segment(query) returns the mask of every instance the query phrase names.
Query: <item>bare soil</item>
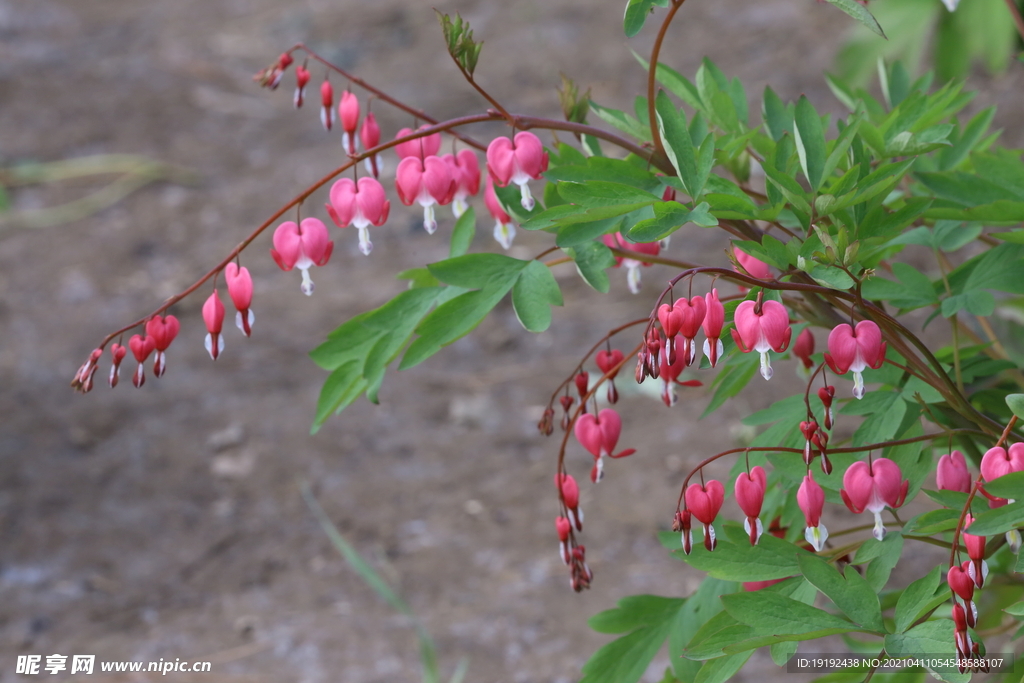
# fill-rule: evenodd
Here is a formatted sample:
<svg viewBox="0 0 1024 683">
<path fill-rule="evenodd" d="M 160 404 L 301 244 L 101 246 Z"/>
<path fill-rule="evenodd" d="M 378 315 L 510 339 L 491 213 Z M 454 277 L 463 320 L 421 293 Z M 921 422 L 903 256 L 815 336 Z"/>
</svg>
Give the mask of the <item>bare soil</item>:
<svg viewBox="0 0 1024 683">
<path fill-rule="evenodd" d="M 388 92 L 440 118 L 483 110 L 485 106 L 448 61 L 429 2 L 302 0 L 0 0 L 0 162 L 50 161 L 98 153 L 135 153 L 195 170 L 196 185 L 153 184 L 110 209 L 60 227 L 4 232 L 0 245 L 0 681 L 13 681 L 16 654 L 95 654 L 99 660 L 212 660 L 213 674 L 169 675 L 163 680 L 349 682 L 417 681 L 419 665 L 412 623 L 389 608 L 340 560 L 300 499 L 297 482 L 306 479 L 344 534 L 405 599 L 434 636 L 446 674 L 467 657 L 470 681 L 570 682 L 605 637 L 588 630 L 585 619 L 631 593 L 686 594 L 701 579 L 661 548 L 654 533 L 669 524 L 682 476 L 697 460 L 733 444 L 738 419 L 797 387 L 790 365 L 782 363 L 776 378 L 698 424 L 707 394 L 691 389 L 672 411 L 622 380 L 623 445 L 639 449 L 631 459 L 611 462 L 605 483 L 584 489 L 585 541 L 596 579 L 591 591 L 573 595 L 556 551 L 553 475 L 557 446 L 534 428 L 547 397 L 591 342 L 620 321 L 647 315 L 654 286 L 672 273 L 647 268 L 645 295 L 629 296 L 623 272 L 613 272 L 613 296 L 597 296 L 568 267 L 557 272 L 567 302 L 547 334 L 528 335 L 505 304 L 473 334 L 412 371 L 388 374 L 378 407 L 361 400 L 312 438 L 309 429 L 323 373 L 305 356 L 332 328 L 401 291 L 393 273 L 445 257 L 452 218 L 442 209 L 440 234 L 428 237 L 393 195 L 390 224 L 375 231 L 372 257 L 357 253 L 354 234 L 336 234 L 332 263 L 314 273 L 318 291 L 309 300 L 300 293 L 297 273 L 281 273 L 268 256 L 266 235 L 243 256 L 254 277 L 256 324 L 251 340 L 227 329 L 227 348 L 215 364 L 205 355 L 199 295 L 174 307 L 183 329 L 170 351 L 167 375 L 137 391 L 128 383 L 133 361 L 114 392 L 102 383 L 86 398 L 67 387 L 77 367 L 105 333 L 151 311 L 166 297 L 186 287 L 289 198 L 342 161 L 339 135 L 322 132 L 315 106 L 292 110 L 290 73 L 276 94 L 258 90 L 249 77 L 295 41 L 304 41 Z M 439 3 L 441 11 L 461 11 L 486 43 L 477 75 L 511 110 L 556 116 L 558 72 L 569 74 L 604 104 L 627 108 L 643 87 L 643 73 L 628 51 L 649 52 L 654 28 L 627 42 L 621 35 L 622 0 L 467 0 Z M 689 75 L 707 54 L 728 74 L 742 77 L 754 103 L 768 82 L 786 100 L 805 93 L 823 108 L 840 111 L 821 78 L 850 23 L 836 9 L 804 0 L 691 0 L 673 29 L 663 59 Z M 1024 83 L 1019 68 L 1001 79 L 978 78 L 1007 127 L 1019 118 Z M 722 234 L 703 230 L 673 237 L 672 254 L 724 264 Z M 13 191 L 13 208 L 30 209 L 72 199 L 97 186 L 71 185 Z M 375 109 L 386 136 L 412 121 L 378 104 Z M 542 235 L 520 235 L 513 255 L 528 257 L 548 246 Z M 570 469 L 585 481 L 590 458 L 573 445 Z M 475 249 L 492 249 L 489 222 L 481 218 Z M 96 674 L 82 680 L 149 681 L 156 676 Z M 657 681 L 668 660 L 661 655 L 646 678 Z M 472 131 L 480 140 L 501 132 L 498 127 Z"/>
</svg>

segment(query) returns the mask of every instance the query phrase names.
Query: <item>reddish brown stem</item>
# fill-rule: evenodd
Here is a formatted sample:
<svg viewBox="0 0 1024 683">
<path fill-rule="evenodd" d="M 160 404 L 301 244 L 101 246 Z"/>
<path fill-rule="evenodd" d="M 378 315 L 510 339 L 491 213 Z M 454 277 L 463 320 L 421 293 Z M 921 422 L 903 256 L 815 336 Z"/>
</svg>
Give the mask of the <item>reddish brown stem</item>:
<svg viewBox="0 0 1024 683">
<path fill-rule="evenodd" d="M 673 0 L 672 5 L 663 21 L 653 46 L 649 64 L 647 89 L 649 122 L 652 139 L 656 155 L 664 157 L 665 151 L 657 124 L 657 113 L 655 108 L 656 94 L 656 73 L 659 60 L 660 51 L 670 24 L 685 0 Z"/>
</svg>

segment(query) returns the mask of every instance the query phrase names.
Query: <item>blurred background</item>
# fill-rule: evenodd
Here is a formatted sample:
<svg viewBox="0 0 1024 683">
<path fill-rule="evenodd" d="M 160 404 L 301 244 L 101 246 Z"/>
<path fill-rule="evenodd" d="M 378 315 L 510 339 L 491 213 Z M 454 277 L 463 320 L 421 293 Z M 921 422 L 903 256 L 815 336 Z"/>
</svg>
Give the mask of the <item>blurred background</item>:
<svg viewBox="0 0 1024 683">
<path fill-rule="evenodd" d="M 348 540 L 409 604 L 437 641 L 442 674 L 468 658 L 468 681 L 573 681 L 589 655 L 609 638 L 589 631 L 585 619 L 630 593 L 687 594 L 701 579 L 660 547 L 655 532 L 669 526 L 682 477 L 702 457 L 734 445 L 740 418 L 797 388 L 793 363 L 781 363 L 775 378 L 698 424 L 708 395 L 691 388 L 672 411 L 622 378 L 623 447 L 638 448 L 636 456 L 611 463 L 601 487 L 584 486 L 585 542 L 596 582 L 588 593 L 573 595 L 556 549 L 554 472 L 557 443 L 538 436 L 535 425 L 552 390 L 594 340 L 621 321 L 646 315 L 665 268 L 646 268 L 644 293 L 628 295 L 624 272 L 613 272 L 611 297 L 590 291 L 568 265 L 556 272 L 567 303 L 544 335 L 524 333 L 506 301 L 475 333 L 411 371 L 388 374 L 378 407 L 361 400 L 311 438 L 309 431 L 323 374 L 306 356 L 337 324 L 394 296 L 403 286 L 392 274 L 446 257 L 453 218 L 441 208 L 439 233 L 430 238 L 393 192 L 394 157 L 387 159 L 392 219 L 373 231 L 373 256 L 358 253 L 355 234 L 331 230 L 337 246 L 329 266 L 315 270 L 316 294 L 304 297 L 296 273 L 281 273 L 269 257 L 269 233 L 242 255 L 255 280 L 255 328 L 250 340 L 227 324 L 225 353 L 214 364 L 203 349 L 202 293 L 173 308 L 183 325 L 163 377 L 134 390 L 130 357 L 117 390 L 107 388 L 105 358 L 92 393 L 82 398 L 67 386 L 76 370 L 104 334 L 154 310 L 163 299 L 188 286 L 288 199 L 343 161 L 339 130 L 327 135 L 318 122 L 315 67 L 305 109 L 292 109 L 293 70 L 277 92 L 260 91 L 250 77 L 297 40 L 437 119 L 481 111 L 485 106 L 449 61 L 430 3 L 391 0 L 0 0 L 0 163 L 5 205 L 0 221 L 0 681 L 13 681 L 16 654 L 95 654 L 98 660 L 210 660 L 209 681 L 379 682 L 418 679 L 419 661 L 412 622 L 381 601 L 335 552 L 300 497 L 298 482 L 304 479 Z M 438 10 L 462 13 L 484 44 L 477 80 L 512 111 L 560 117 L 556 86 L 563 71 L 602 104 L 630 110 L 646 79 L 630 52 L 649 53 L 654 26 L 629 42 L 621 35 L 622 0 L 466 0 L 440 2 Z M 767 83 L 786 101 L 806 93 L 820 110 L 841 112 L 822 77 L 854 25 L 838 9 L 808 0 L 690 0 L 673 27 L 662 60 L 691 78 L 704 55 L 744 81 L 754 112 Z M 1021 146 L 1024 70 L 1015 61 L 1004 74 L 967 68 L 971 85 L 983 90 L 971 111 L 996 103 L 1006 145 Z M 721 233 L 695 230 L 674 235 L 669 252 L 685 260 L 725 265 Z M 386 137 L 414 122 L 378 103 L 373 107 Z M 528 258 L 549 246 L 542 235 L 520 235 L 511 255 Z M 479 200 L 476 250 L 494 250 L 489 221 Z M 584 482 L 591 458 L 572 443 L 569 470 Z M 87 680 L 156 680 L 156 676 L 95 674 Z M 305 209 L 325 219 L 322 190 Z M 469 133 L 481 141 L 504 131 L 480 126 Z M 668 659 L 661 655 L 646 678 L 658 681 Z M 96 154 L 129 154 L 137 157 L 81 161 Z M 198 681 L 196 673 L 161 679 Z"/>
</svg>

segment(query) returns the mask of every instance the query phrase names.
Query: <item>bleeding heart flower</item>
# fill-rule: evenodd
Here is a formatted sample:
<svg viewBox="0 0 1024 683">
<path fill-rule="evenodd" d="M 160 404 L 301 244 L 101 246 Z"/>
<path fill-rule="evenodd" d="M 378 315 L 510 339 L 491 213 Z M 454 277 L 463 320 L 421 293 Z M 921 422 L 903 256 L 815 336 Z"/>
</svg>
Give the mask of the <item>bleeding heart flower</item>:
<svg viewBox="0 0 1024 683">
<path fill-rule="evenodd" d="M 682 306 L 676 307 L 674 303 L 663 303 L 658 309 L 657 316 L 665 336 L 669 339 L 674 339 L 682 326 L 683 322 L 683 313 Z"/>
<path fill-rule="evenodd" d="M 143 363 L 156 348 L 154 339 L 150 337 L 136 334 L 129 341 L 129 347 L 138 364 L 136 371 L 133 377 L 133 383 L 136 388 L 141 387 L 144 383 L 145 379 Z"/>
<path fill-rule="evenodd" d="M 869 320 L 860 321 L 854 329 L 848 324 L 840 324 L 833 329 L 828 338 L 828 352 L 824 354 L 825 361 L 834 372 L 840 375 L 852 370 L 854 374 L 854 396 L 859 399 L 864 396 L 864 385 L 862 373 L 867 367 L 878 370 L 884 362 L 886 351 L 886 343 L 882 341 L 881 333 L 877 324 Z"/>
<path fill-rule="evenodd" d="M 712 551 L 716 547 L 715 532 L 712 524 L 724 501 L 724 487 L 720 481 L 710 480 L 704 485 L 695 483 L 688 486 L 685 492 L 684 498 L 687 509 L 692 512 L 693 517 L 702 523 L 704 528 L 704 545 L 707 550 Z"/>
<path fill-rule="evenodd" d="M 529 179 L 539 179 L 548 167 L 549 159 L 538 137 L 531 132 L 523 131 L 516 134 L 514 139 L 499 137 L 491 141 L 486 152 L 488 171 L 498 186 L 505 187 L 511 182 L 520 186 L 522 207 L 528 211 L 532 210 L 535 204 L 528 185 Z"/>
<path fill-rule="evenodd" d="M 162 377 L 166 368 L 166 359 L 165 352 L 179 332 L 180 326 L 178 319 L 172 315 L 165 316 L 156 316 L 146 322 L 146 335 L 153 340 L 156 352 L 153 369 L 155 376 Z"/>
<path fill-rule="evenodd" d="M 659 242 L 639 243 L 630 242 L 618 232 L 614 234 L 607 234 L 602 237 L 602 241 L 609 247 L 634 252 L 643 255 L 657 256 L 660 252 L 661 247 Z M 649 267 L 651 263 L 638 260 L 634 258 L 616 256 L 616 267 L 627 267 L 627 281 L 630 291 L 634 294 L 640 293 L 641 285 L 641 277 L 639 267 Z"/>
<path fill-rule="evenodd" d="M 431 156 L 436 156 L 439 150 L 442 142 L 440 133 L 436 133 L 401 143 L 394 147 L 396 154 L 402 159 L 412 156 L 424 160 Z M 396 134 L 396 140 L 407 136 L 413 134 L 412 129 L 407 128 L 403 128 Z M 419 128 L 420 131 L 429 127 L 425 124 Z"/>
<path fill-rule="evenodd" d="M 251 336 L 251 329 L 254 322 L 254 314 L 251 308 L 251 304 L 253 293 L 253 283 L 248 269 L 240 266 L 234 262 L 230 262 L 225 266 L 224 273 L 229 295 L 236 309 L 236 325 L 247 337 Z"/>
<path fill-rule="evenodd" d="M 289 221 L 283 223 L 276 228 L 273 238 L 274 248 L 271 249 L 271 254 L 278 266 L 286 272 L 298 267 L 302 272 L 302 280 L 301 291 L 308 296 L 314 292 L 314 284 L 308 273 L 310 267 L 326 265 L 333 250 L 333 243 L 329 238 L 327 227 L 317 218 L 305 218 L 299 224 Z"/>
<path fill-rule="evenodd" d="M 450 167 L 437 156 L 429 156 L 424 159 L 415 156 L 407 156 L 401 160 L 396 171 L 396 185 L 400 199 L 407 206 L 417 203 L 424 209 L 424 227 L 429 234 L 433 234 L 437 228 L 434 212 L 434 204 L 446 205 L 452 200 L 456 186 Z"/>
<path fill-rule="evenodd" d="M 965 601 L 972 601 L 975 588 L 975 583 L 962 566 L 954 566 L 949 568 L 947 575 L 947 581 L 952 591 L 958 596 Z"/>
<path fill-rule="evenodd" d="M 805 517 L 806 526 L 804 535 L 806 540 L 817 552 L 821 552 L 828 537 L 828 530 L 820 520 L 825 500 L 824 493 L 821 487 L 814 481 L 812 472 L 808 470 L 797 492 L 797 502 Z"/>
<path fill-rule="evenodd" d="M 971 534 L 966 531 L 974 521 L 974 517 L 969 512 L 964 521 L 964 530 L 961 537 L 970 558 L 969 575 L 978 587 L 982 587 L 988 574 L 988 566 L 985 560 L 986 546 L 986 537 Z"/>
<path fill-rule="evenodd" d="M 773 300 L 762 300 L 759 307 L 756 301 L 743 301 L 736 309 L 734 318 L 735 326 L 732 330 L 732 337 L 744 354 L 756 350 L 761 356 L 761 375 L 768 381 L 773 374 L 768 353 L 769 349 L 778 352 L 785 351 L 789 344 L 792 332 L 787 311 L 781 303 Z"/>
<path fill-rule="evenodd" d="M 1024 471 L 1024 443 L 1016 443 L 1010 446 L 1009 451 L 1001 447 L 996 447 L 988 450 L 982 458 L 980 469 L 983 477 L 987 483 L 1013 472 Z"/>
<path fill-rule="evenodd" d="M 806 465 L 810 465 L 813 458 L 812 447 L 812 441 L 818 430 L 818 425 L 816 421 L 801 421 L 799 427 L 801 432 L 805 438 L 805 446 L 803 458 Z"/>
<path fill-rule="evenodd" d="M 466 198 L 478 194 L 481 176 L 477 155 L 471 150 L 465 148 L 455 155 L 449 154 L 441 157 L 449 166 L 456 183 L 456 189 L 452 204 L 453 213 L 457 219 L 468 209 Z"/>
<path fill-rule="evenodd" d="M 635 453 L 635 449 L 627 449 L 618 453 L 614 453 L 621 431 L 621 420 L 615 409 L 603 409 L 596 416 L 590 413 L 584 414 L 577 419 L 574 431 L 576 438 L 595 459 L 595 464 L 590 478 L 596 483 L 603 478 L 603 457 L 620 458 L 628 456 Z"/>
<path fill-rule="evenodd" d="M 895 509 L 902 505 L 908 491 L 909 481 L 903 480 L 899 466 L 888 458 L 878 458 L 871 462 L 857 461 L 848 468 L 843 478 L 843 488 L 840 493 L 844 502 L 853 513 L 859 514 L 867 510 L 874 514 L 875 522 L 873 536 L 880 541 L 885 537 L 885 530 L 880 513 L 886 506 Z"/>
<path fill-rule="evenodd" d="M 622 351 L 616 349 L 612 350 L 602 350 L 597 353 L 595 359 L 596 364 L 603 374 L 607 375 L 608 387 L 607 394 L 608 402 L 613 404 L 617 402 L 618 398 L 618 393 L 615 385 L 614 380 L 619 370 L 618 368 L 624 358 Z"/>
<path fill-rule="evenodd" d="M 118 384 L 120 365 L 127 353 L 126 347 L 115 342 L 111 347 L 111 354 L 113 360 L 108 381 L 110 387 L 113 388 Z"/>
<path fill-rule="evenodd" d="M 504 210 L 499 201 L 495 192 L 492 178 L 488 175 L 486 181 L 484 196 L 485 204 L 495 221 L 493 235 L 496 241 L 506 250 L 510 248 L 516 233 L 516 228 L 511 218 Z"/>
<path fill-rule="evenodd" d="M 767 280 L 771 279 L 773 275 L 769 266 L 755 257 L 748 254 L 738 249 L 734 249 L 734 254 L 737 261 L 742 268 L 750 276 L 757 279 Z"/>
<path fill-rule="evenodd" d="M 716 365 L 717 361 L 724 352 L 724 347 L 720 339 L 721 334 L 724 323 L 724 307 L 719 300 L 716 289 L 712 289 L 705 297 L 706 307 L 706 312 L 702 327 L 706 338 L 703 349 L 712 367 Z"/>
<path fill-rule="evenodd" d="M 936 473 L 936 481 L 937 489 L 957 491 L 968 493 L 971 487 L 972 479 L 963 454 L 955 449 L 952 453 L 941 456 L 938 462 Z"/>
<path fill-rule="evenodd" d="M 734 488 L 737 501 L 746 518 L 744 522 L 744 529 L 748 534 L 752 545 L 756 545 L 763 532 L 763 524 L 759 518 L 765 495 L 767 480 L 765 471 L 761 466 L 756 466 L 748 472 L 741 472 L 737 477 Z"/>
<path fill-rule="evenodd" d="M 579 506 L 579 491 L 578 484 L 572 476 L 567 474 L 558 473 L 555 477 L 555 485 L 559 489 L 563 502 L 567 508 L 569 520 L 576 529 L 582 531 L 583 514 Z"/>
<path fill-rule="evenodd" d="M 342 95 L 338 109 L 343 131 L 343 136 L 342 143 L 343 147 L 350 156 L 354 156 L 357 152 L 356 141 L 356 133 L 359 123 L 360 108 L 358 99 L 356 95 L 350 91 L 346 90 Z"/>
<path fill-rule="evenodd" d="M 321 99 L 322 103 L 320 115 L 322 124 L 325 130 L 329 132 L 332 128 L 335 120 L 335 116 L 333 108 L 333 88 L 329 81 L 325 80 L 321 86 Z"/>
<path fill-rule="evenodd" d="M 804 368 L 808 370 L 814 365 L 813 361 L 811 357 L 814 352 L 815 346 L 814 337 L 809 328 L 805 327 L 799 334 L 793 347 L 793 355 L 797 357 L 802 363 Z"/>
<path fill-rule="evenodd" d="M 556 531 L 558 535 L 560 544 L 560 557 L 565 564 L 570 564 L 570 553 L 569 538 L 571 530 L 571 524 L 568 518 L 561 516 L 556 518 Z"/>
<path fill-rule="evenodd" d="M 681 543 L 684 554 L 689 555 L 692 549 L 692 533 L 691 529 L 692 521 L 692 512 L 688 509 L 676 512 L 673 524 L 673 531 L 681 532 Z"/>
<path fill-rule="evenodd" d="M 380 145 L 381 131 L 374 114 L 372 112 L 368 112 L 359 130 L 359 134 L 364 150 L 370 150 Z M 375 178 L 379 178 L 380 173 L 382 169 L 382 163 L 379 154 L 373 154 L 364 160 L 365 167 Z"/>
<path fill-rule="evenodd" d="M 202 315 L 208 331 L 205 339 L 204 346 L 214 361 L 224 349 L 223 335 L 221 334 L 223 322 L 225 315 L 225 308 L 219 298 L 218 292 L 215 288 L 202 307 Z"/>
<path fill-rule="evenodd" d="M 373 246 L 370 240 L 368 229 L 369 225 L 380 226 L 388 219 L 390 205 L 383 187 L 376 178 L 364 177 L 355 182 L 349 178 L 343 178 L 334 183 L 330 192 L 330 203 L 325 205 L 329 216 L 340 229 L 353 225 L 358 229 L 360 251 L 367 256 L 371 253 Z"/>
<path fill-rule="evenodd" d="M 310 79 L 310 73 L 304 65 L 300 65 L 296 67 L 296 88 L 293 101 L 295 108 L 300 108 L 304 102 L 305 93 L 305 89 Z"/>
<path fill-rule="evenodd" d="M 834 416 L 832 406 L 835 394 L 835 387 L 830 385 L 819 389 L 817 393 L 825 409 L 824 420 L 826 429 L 832 429 L 834 422 Z"/>
</svg>

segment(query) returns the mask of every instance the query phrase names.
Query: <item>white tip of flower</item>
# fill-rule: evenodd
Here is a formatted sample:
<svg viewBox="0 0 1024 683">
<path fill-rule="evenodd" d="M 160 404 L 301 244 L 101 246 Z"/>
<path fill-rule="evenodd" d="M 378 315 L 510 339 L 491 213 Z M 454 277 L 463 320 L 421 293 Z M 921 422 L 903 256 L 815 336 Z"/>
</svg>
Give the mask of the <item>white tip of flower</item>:
<svg viewBox="0 0 1024 683">
<path fill-rule="evenodd" d="M 865 392 L 863 377 L 861 372 L 854 372 L 854 384 L 853 395 L 858 399 L 862 399 Z"/>
<path fill-rule="evenodd" d="M 460 218 L 468 208 L 468 204 L 463 197 L 456 197 L 452 203 L 452 211 L 455 218 Z"/>
<path fill-rule="evenodd" d="M 301 290 L 305 295 L 310 296 L 313 294 L 315 287 L 314 283 L 310 277 L 308 268 L 306 269 L 302 269 L 302 279 Z"/>
<path fill-rule="evenodd" d="M 367 227 L 358 227 L 359 243 L 359 250 L 365 255 L 369 255 L 373 248 L 372 242 L 370 240 L 369 235 L 369 231 Z"/>
<path fill-rule="evenodd" d="M 510 248 L 514 239 L 516 232 L 515 226 L 511 223 L 504 223 L 497 221 L 494 228 L 493 234 L 496 241 L 506 250 Z"/>
<path fill-rule="evenodd" d="M 627 281 L 630 292 L 637 295 L 641 290 L 642 283 L 641 282 L 640 266 L 639 263 L 627 266 Z"/>
<path fill-rule="evenodd" d="M 760 373 L 765 380 L 770 380 L 773 375 L 773 370 L 771 366 L 768 352 L 761 352 Z"/>
<path fill-rule="evenodd" d="M 705 525 L 704 531 L 704 535 L 707 539 L 708 536 L 711 540 L 711 544 L 713 547 L 716 543 L 716 533 L 714 528 L 712 524 L 707 524 L 709 525 Z"/>
<path fill-rule="evenodd" d="M 217 344 L 216 351 L 214 351 L 212 334 L 208 333 L 205 338 L 204 346 L 211 358 L 211 359 L 216 360 L 220 353 L 223 351 L 225 342 L 222 334 L 217 334 Z"/>
<path fill-rule="evenodd" d="M 681 542 L 683 549 L 686 554 L 690 554 L 688 548 L 692 548 L 692 530 L 686 530 L 681 533 Z"/>
<path fill-rule="evenodd" d="M 559 548 L 560 556 L 564 564 L 569 565 L 570 563 L 569 555 L 566 543 L 560 541 Z"/>
<path fill-rule="evenodd" d="M 956 10 L 960 0 L 941 0 L 949 12 L 952 12 Z"/>
<path fill-rule="evenodd" d="M 355 149 L 353 137 L 347 132 L 343 132 L 342 139 L 342 146 L 347 152 L 351 152 Z"/>
<path fill-rule="evenodd" d="M 758 542 L 763 533 L 763 525 L 761 519 L 759 518 L 755 518 L 756 524 L 756 532 L 754 544 Z M 744 530 L 749 537 L 751 531 L 750 526 L 749 518 L 744 518 Z"/>
<path fill-rule="evenodd" d="M 525 210 L 530 211 L 535 207 L 535 201 L 531 193 L 527 183 L 523 183 L 520 187 L 521 193 L 521 205 Z"/>
<path fill-rule="evenodd" d="M 805 530 L 805 540 L 814 548 L 816 552 L 821 552 L 828 537 L 828 533 L 824 524 L 819 523 L 817 527 L 807 527 Z"/>
<path fill-rule="evenodd" d="M 110 371 L 108 380 L 108 384 L 113 388 L 117 384 L 119 377 L 119 366 L 112 365 Z"/>
<path fill-rule="evenodd" d="M 238 329 L 248 336 L 251 336 L 246 331 L 241 311 L 236 311 L 236 315 L 235 322 Z M 255 320 L 255 317 L 252 309 L 248 309 L 248 325 L 250 333 Z"/>
<path fill-rule="evenodd" d="M 703 345 L 703 350 L 705 355 L 712 364 L 712 368 L 716 365 L 717 361 L 721 359 L 724 354 L 724 345 L 721 339 L 716 340 L 716 351 L 713 357 L 711 350 L 710 341 L 705 338 Z"/>
<path fill-rule="evenodd" d="M 299 88 L 297 87 L 294 94 L 293 103 L 296 108 L 300 108 L 303 102 L 304 98 L 304 88 Z"/>
<path fill-rule="evenodd" d="M 879 541 L 883 540 L 886 534 L 886 530 L 884 526 L 880 511 L 874 513 L 875 522 L 872 533 L 875 539 Z"/>
<path fill-rule="evenodd" d="M 437 229 L 437 223 L 435 219 L 435 215 L 433 206 L 432 204 L 424 207 L 424 218 L 423 225 L 428 234 L 434 234 Z"/>
<path fill-rule="evenodd" d="M 1006 533 L 1005 536 L 1009 548 L 1013 554 L 1017 554 L 1021 548 L 1022 542 L 1022 538 L 1021 533 L 1015 529 Z"/>
<path fill-rule="evenodd" d="M 659 241 L 659 245 L 661 249 L 668 249 L 670 242 L 670 236 L 667 236 Z"/>
</svg>

